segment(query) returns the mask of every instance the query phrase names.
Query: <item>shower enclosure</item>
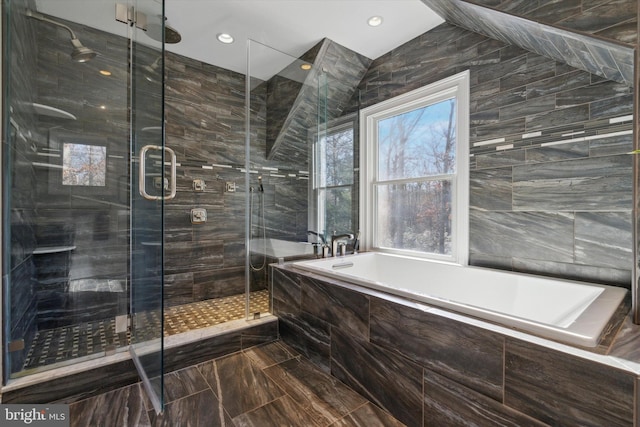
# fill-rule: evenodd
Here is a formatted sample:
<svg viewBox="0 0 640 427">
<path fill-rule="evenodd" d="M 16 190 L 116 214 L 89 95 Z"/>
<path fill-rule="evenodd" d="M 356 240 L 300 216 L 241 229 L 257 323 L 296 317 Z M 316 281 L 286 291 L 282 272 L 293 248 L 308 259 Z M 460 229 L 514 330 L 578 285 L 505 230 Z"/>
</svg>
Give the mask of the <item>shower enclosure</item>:
<svg viewBox="0 0 640 427">
<path fill-rule="evenodd" d="M 325 133 L 332 109 L 331 86 L 349 99 L 353 92 L 329 80 L 321 60 L 331 45 L 326 40 L 298 59 L 252 40 L 248 42 L 248 72 L 237 73 L 165 51 L 164 43 L 149 36 L 137 18 L 146 17 L 146 24 L 163 24 L 164 5 L 157 0 L 102 1 L 54 0 L 5 0 L 3 15 L 4 60 L 3 183 L 3 383 L 12 387 L 46 376 L 65 375 L 70 366 L 101 366 L 131 354 L 156 409 L 162 409 L 165 344 L 221 334 L 227 321 L 248 322 L 271 312 L 268 263 L 316 255 L 309 230 L 319 223 L 315 202 L 322 199 L 314 189 L 312 151 Z M 86 16 L 114 16 L 109 22 L 87 21 Z M 113 15 L 121 7 L 125 12 L 123 20 Z"/>
<path fill-rule="evenodd" d="M 130 350 L 142 378 L 155 380 L 153 386 L 146 380 L 152 402 L 159 409 L 162 397 L 163 283 L 163 203 L 172 193 L 162 188 L 163 181 L 174 182 L 170 155 L 163 143 L 163 75 L 157 61 L 163 57 L 164 44 L 145 35 L 135 18 L 164 16 L 162 1 L 146 0 L 123 2 L 126 23 L 116 21 L 114 2 L 92 2 L 92 13 L 113 16 L 102 28 L 81 20 L 76 1 L 12 0 L 3 2 L 4 73 L 3 170 L 3 262 L 4 350 L 3 379 L 5 384 L 28 375 Z"/>
<path fill-rule="evenodd" d="M 264 188 L 264 211 L 257 209 L 260 205 L 253 203 L 251 227 L 247 230 L 252 255 L 251 266 L 261 265 L 261 256 L 266 256 L 270 263 L 322 255 L 322 244 L 330 244 L 333 235 L 358 235 L 358 181 L 356 147 L 356 119 L 359 102 L 357 87 L 368 67 L 370 60 L 328 39 L 324 39 L 299 57 L 293 57 L 256 41 L 249 40 L 249 65 L 247 85 L 248 100 L 251 110 L 248 126 L 251 131 L 248 136 L 247 187 Z M 348 251 L 353 251 L 355 242 L 354 237 L 347 242 Z M 266 235 L 256 224 L 265 223 Z"/>
<path fill-rule="evenodd" d="M 246 91 L 250 114 L 247 118 L 246 163 L 245 187 L 249 189 L 250 196 L 247 201 L 248 221 L 246 233 L 248 250 L 247 271 L 247 288 L 252 290 L 269 287 L 268 264 L 306 257 L 315 257 L 314 248 L 308 241 L 309 205 L 311 139 L 317 137 L 320 110 L 318 106 L 318 72 L 313 67 L 312 55 L 303 55 L 298 58 L 253 40 L 249 40 Z M 252 291 L 250 301 L 257 294 Z"/>
</svg>

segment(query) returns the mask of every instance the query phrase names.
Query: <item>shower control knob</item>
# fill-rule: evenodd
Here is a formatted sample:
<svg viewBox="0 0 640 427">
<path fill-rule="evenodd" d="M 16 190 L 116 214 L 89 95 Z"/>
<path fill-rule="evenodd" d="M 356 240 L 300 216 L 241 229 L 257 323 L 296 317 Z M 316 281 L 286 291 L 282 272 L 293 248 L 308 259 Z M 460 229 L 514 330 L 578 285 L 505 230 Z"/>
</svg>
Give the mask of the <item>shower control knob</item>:
<svg viewBox="0 0 640 427">
<path fill-rule="evenodd" d="M 193 190 L 196 191 L 201 192 L 205 191 L 206 187 L 206 184 L 204 180 L 200 179 L 194 179 L 193 182 Z"/>
<path fill-rule="evenodd" d="M 155 189 L 159 189 L 168 190 L 169 188 L 169 182 L 168 178 L 158 177 L 154 177 L 153 181 Z"/>
<path fill-rule="evenodd" d="M 200 208 L 195 208 L 191 209 L 191 223 L 194 224 L 201 224 L 206 222 L 207 220 L 207 213 L 206 209 Z"/>
</svg>

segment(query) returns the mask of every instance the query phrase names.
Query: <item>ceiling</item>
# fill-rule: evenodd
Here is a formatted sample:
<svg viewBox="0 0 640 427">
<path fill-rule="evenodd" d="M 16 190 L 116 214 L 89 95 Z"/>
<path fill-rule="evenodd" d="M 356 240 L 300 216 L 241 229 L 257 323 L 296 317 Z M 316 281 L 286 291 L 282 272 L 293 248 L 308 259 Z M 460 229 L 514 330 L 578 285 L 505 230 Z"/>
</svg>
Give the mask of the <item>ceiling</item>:
<svg viewBox="0 0 640 427">
<path fill-rule="evenodd" d="M 247 40 L 253 40 L 273 48 L 274 54 L 282 60 L 284 55 L 274 53 L 278 50 L 294 57 L 298 57 L 326 37 L 369 58 L 374 59 L 440 24 L 443 20 L 419 0 L 165 0 L 165 11 L 168 24 L 182 34 L 182 41 L 177 44 L 166 44 L 166 50 L 227 69 L 246 74 Z M 115 21 L 115 5 L 118 0 L 36 0 L 37 11 L 127 37 L 127 26 Z M 266 55 L 253 55 L 252 60 L 252 74 L 264 79 L 283 68 L 278 61 Z M 160 20 L 161 6 L 158 0 L 137 0 L 139 10 L 145 12 L 149 21 Z M 225 45 L 216 40 L 217 33 L 230 33 L 235 39 L 234 43 Z M 383 16 L 383 23 L 377 27 L 370 27 L 366 21 L 373 15 Z M 137 40 L 153 44 L 153 40 L 145 34 Z"/>
</svg>

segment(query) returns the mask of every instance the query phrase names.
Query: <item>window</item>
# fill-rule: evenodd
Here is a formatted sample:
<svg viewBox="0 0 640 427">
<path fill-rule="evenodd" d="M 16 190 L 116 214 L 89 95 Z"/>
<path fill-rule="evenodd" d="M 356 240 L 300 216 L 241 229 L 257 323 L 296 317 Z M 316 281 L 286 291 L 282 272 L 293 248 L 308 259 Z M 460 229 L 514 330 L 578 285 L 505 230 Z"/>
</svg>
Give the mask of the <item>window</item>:
<svg viewBox="0 0 640 427">
<path fill-rule="evenodd" d="M 70 143 L 63 143 L 62 185 L 83 186 L 105 186 L 106 182 L 106 146 L 101 146 Z"/>
<path fill-rule="evenodd" d="M 469 91 L 468 72 L 464 72 L 444 80 L 364 109 L 361 113 L 361 165 L 362 177 L 360 218 L 363 230 L 362 244 L 365 249 L 415 255 L 466 264 L 468 256 L 468 107 Z"/>
<path fill-rule="evenodd" d="M 316 207 L 310 210 L 311 214 L 316 213 L 315 218 L 310 218 L 310 226 L 327 237 L 332 235 L 335 230 L 338 234 L 355 232 L 353 223 L 354 183 L 354 138 L 353 119 L 348 117 L 346 123 L 344 119 L 340 124 L 334 124 L 319 136 L 313 151 L 313 187 L 311 205 Z"/>
</svg>

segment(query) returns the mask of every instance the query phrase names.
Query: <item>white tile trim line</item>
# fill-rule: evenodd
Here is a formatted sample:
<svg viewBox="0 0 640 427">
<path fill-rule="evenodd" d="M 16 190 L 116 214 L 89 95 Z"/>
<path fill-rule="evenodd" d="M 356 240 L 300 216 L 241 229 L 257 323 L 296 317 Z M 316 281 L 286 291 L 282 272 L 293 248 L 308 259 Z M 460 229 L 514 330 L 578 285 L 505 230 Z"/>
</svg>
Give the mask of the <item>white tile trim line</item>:
<svg viewBox="0 0 640 427">
<path fill-rule="evenodd" d="M 507 140 L 503 137 L 501 138 L 497 138 L 495 139 L 482 141 L 473 143 L 473 147 L 491 145 L 493 144 L 505 142 Z"/>
</svg>

